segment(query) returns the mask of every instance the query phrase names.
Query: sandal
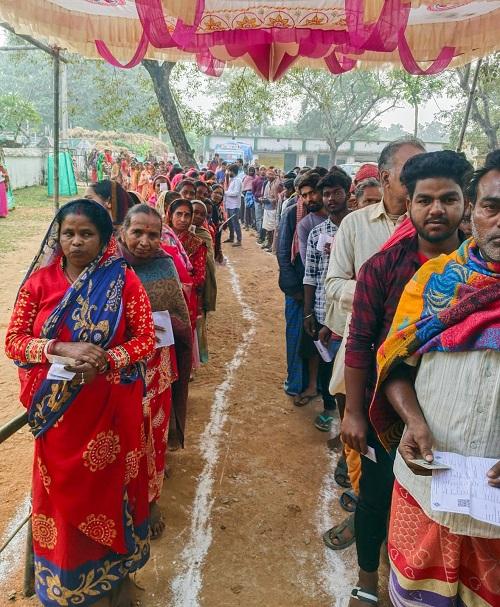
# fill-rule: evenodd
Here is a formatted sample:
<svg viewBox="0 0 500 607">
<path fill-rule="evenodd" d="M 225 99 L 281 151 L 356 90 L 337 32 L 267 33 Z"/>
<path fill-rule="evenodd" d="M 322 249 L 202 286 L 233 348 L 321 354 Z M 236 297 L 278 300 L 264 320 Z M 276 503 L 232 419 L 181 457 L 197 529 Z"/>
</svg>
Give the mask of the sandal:
<svg viewBox="0 0 500 607">
<path fill-rule="evenodd" d="M 359 499 L 354 490 L 350 489 L 345 491 L 341 494 L 339 498 L 339 502 L 342 508 L 346 511 L 350 513 L 354 513 Z"/>
<path fill-rule="evenodd" d="M 319 430 L 323 432 L 329 432 L 331 428 L 333 421 L 333 415 L 331 415 L 329 411 L 325 410 L 321 414 L 317 416 L 314 422 L 314 426 Z"/>
<path fill-rule="evenodd" d="M 351 484 L 349 480 L 348 470 L 347 465 L 345 458 L 341 456 L 338 461 L 334 474 L 334 478 L 338 485 L 342 487 L 347 489 L 351 488 Z"/>
<path fill-rule="evenodd" d="M 327 547 L 333 550 L 342 550 L 352 545 L 355 541 L 354 519 L 354 515 L 351 515 L 338 525 L 332 528 L 323 534 L 323 541 Z M 349 530 L 352 536 L 348 539 L 342 539 L 342 535 L 345 530 Z M 337 542 L 333 543 L 336 538 Z"/>
<path fill-rule="evenodd" d="M 299 395 L 297 399 L 294 400 L 294 405 L 298 407 L 301 407 L 306 405 L 319 396 L 319 395 L 320 394 L 316 393 L 313 395 L 307 395 L 301 396 Z"/>
<path fill-rule="evenodd" d="M 378 604 L 378 599 L 377 595 L 375 595 L 365 590 L 360 587 L 355 587 L 351 592 L 351 597 L 366 603 L 370 605 L 374 606 Z"/>
</svg>

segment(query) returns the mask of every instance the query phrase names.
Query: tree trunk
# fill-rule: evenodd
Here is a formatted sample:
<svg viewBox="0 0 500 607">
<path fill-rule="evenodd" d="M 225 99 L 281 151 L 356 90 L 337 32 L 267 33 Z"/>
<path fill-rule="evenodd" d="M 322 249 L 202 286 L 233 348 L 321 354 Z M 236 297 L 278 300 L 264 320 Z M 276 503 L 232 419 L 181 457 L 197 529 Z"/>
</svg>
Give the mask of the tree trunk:
<svg viewBox="0 0 500 607">
<path fill-rule="evenodd" d="M 486 136 L 489 152 L 498 148 L 498 141 L 497 126 L 491 121 L 490 102 L 488 96 L 484 91 L 481 85 L 481 80 L 479 79 L 477 86 L 475 95 L 472 101 L 471 110 L 471 115 L 472 119 L 480 128 Z M 468 64 L 465 68 L 456 70 L 457 72 L 459 84 L 466 96 L 470 94 L 471 86 L 470 82 L 471 64 Z M 481 100 L 481 105 L 477 102 Z"/>
<path fill-rule="evenodd" d="M 336 165 L 337 159 L 337 154 L 339 146 L 340 145 L 335 142 L 333 142 L 327 139 L 327 143 L 330 149 L 330 158 L 331 166 L 332 166 Z"/>
<path fill-rule="evenodd" d="M 419 109 L 418 102 L 414 102 L 414 138 L 418 137 L 418 127 Z"/>
<path fill-rule="evenodd" d="M 152 80 L 155 92 L 167 131 L 179 162 L 183 167 L 190 166 L 197 167 L 194 152 L 191 148 L 185 134 L 184 130 L 170 85 L 169 81 L 172 70 L 176 62 L 164 61 L 161 65 L 158 61 L 146 59 L 141 62 L 148 72 Z"/>
</svg>

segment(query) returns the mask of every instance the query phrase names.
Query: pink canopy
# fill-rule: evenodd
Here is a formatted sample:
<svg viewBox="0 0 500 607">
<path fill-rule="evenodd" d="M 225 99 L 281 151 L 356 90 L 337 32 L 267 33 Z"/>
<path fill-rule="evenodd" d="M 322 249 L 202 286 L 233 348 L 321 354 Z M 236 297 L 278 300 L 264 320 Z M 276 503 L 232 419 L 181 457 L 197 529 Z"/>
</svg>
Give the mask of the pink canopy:
<svg viewBox="0 0 500 607">
<path fill-rule="evenodd" d="M 362 65 L 385 64 L 401 65 L 411 74 L 434 74 L 453 64 L 464 63 L 498 49 L 500 21 L 500 0 L 252 0 L 0 0 L 0 19 L 12 25 L 18 32 L 46 38 L 51 43 L 88 57 L 100 56 L 116 66 L 133 67 L 146 57 L 172 60 L 195 59 L 206 74 L 219 75 L 227 63 L 251 65 L 264 79 L 277 80 L 290 66 L 301 65 L 328 69 L 336 75 Z"/>
</svg>

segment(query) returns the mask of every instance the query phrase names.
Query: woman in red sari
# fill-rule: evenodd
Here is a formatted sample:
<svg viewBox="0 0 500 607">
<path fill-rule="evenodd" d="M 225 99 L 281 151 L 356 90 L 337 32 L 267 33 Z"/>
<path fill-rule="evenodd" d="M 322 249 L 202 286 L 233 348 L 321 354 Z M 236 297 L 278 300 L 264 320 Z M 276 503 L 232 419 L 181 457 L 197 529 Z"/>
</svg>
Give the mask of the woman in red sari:
<svg viewBox="0 0 500 607">
<path fill-rule="evenodd" d="M 203 289 L 206 278 L 206 270 L 207 248 L 202 239 L 197 236 L 190 230 L 193 218 L 193 208 L 192 203 L 188 200 L 182 199 L 178 199 L 171 204 L 168 210 L 167 221 L 182 245 L 188 257 L 192 267 L 191 273 L 192 281 L 192 289 L 189 304 L 189 308 L 193 333 L 193 367 L 198 367 L 200 362 L 196 332 L 196 320 L 203 312 L 202 299 Z"/>
<path fill-rule="evenodd" d="M 19 291 L 6 337 L 6 353 L 20 367 L 21 401 L 28 410 L 28 419 L 35 441 L 32 489 L 32 520 L 36 592 L 44 607 L 67 605 L 131 606 L 129 573 L 144 565 L 149 556 L 149 533 L 145 431 L 142 410 L 144 359 L 153 352 L 155 343 L 154 327 L 149 299 L 138 277 L 117 254 L 111 219 L 105 209 L 96 202 L 82 199 L 67 203 L 57 214 Z M 56 374 L 50 364 L 54 356 L 66 357 Z"/>
<path fill-rule="evenodd" d="M 148 294 L 153 312 L 169 312 L 175 344 L 161 346 L 157 344 L 155 351 L 147 360 L 147 390 L 143 405 L 147 433 L 150 516 L 152 539 L 159 537 L 164 529 L 163 516 L 156 502 L 160 497 L 164 478 L 168 428 L 172 404 L 172 384 L 179 380 L 176 352 L 176 348 L 182 348 L 179 353 L 181 357 L 191 360 L 192 341 L 189 314 L 177 273 L 172 258 L 161 249 L 162 220 L 158 212 L 144 203 L 130 210 L 125 219 L 120 240 L 121 252 L 140 278 Z M 182 435 L 177 438 L 183 442 L 185 418 L 185 405 L 176 399 L 173 410 L 177 429 L 182 431 Z"/>
</svg>

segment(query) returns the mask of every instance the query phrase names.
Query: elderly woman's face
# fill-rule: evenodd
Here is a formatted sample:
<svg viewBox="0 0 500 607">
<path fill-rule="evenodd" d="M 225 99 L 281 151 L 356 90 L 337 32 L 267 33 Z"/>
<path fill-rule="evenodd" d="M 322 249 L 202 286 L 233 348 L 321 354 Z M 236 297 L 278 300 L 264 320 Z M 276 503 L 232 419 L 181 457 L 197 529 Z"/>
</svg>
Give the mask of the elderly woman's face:
<svg viewBox="0 0 500 607">
<path fill-rule="evenodd" d="M 81 271 L 91 263 L 96 258 L 100 251 L 101 247 L 101 238 L 98 229 L 90 219 L 82 214 L 69 214 L 62 222 L 59 235 L 59 242 L 64 256 L 69 264 Z"/>
<path fill-rule="evenodd" d="M 137 257 L 143 259 L 153 257 L 160 247 L 161 235 L 161 220 L 155 215 L 148 215 L 144 213 L 138 213 L 132 216 L 128 227 L 122 229 L 122 237 L 125 244 L 131 253 Z"/>
<path fill-rule="evenodd" d="M 206 209 L 203 205 L 198 203 L 193 203 L 193 218 L 192 223 L 197 227 L 202 226 L 205 221 L 207 217 L 207 213 Z"/>
</svg>

